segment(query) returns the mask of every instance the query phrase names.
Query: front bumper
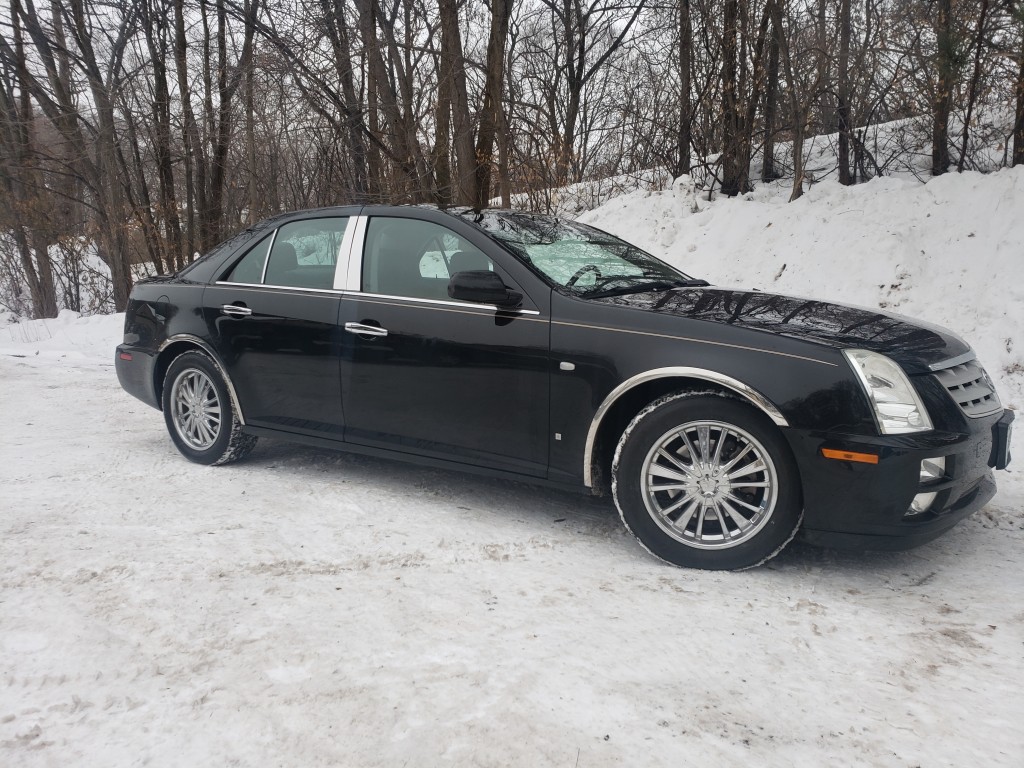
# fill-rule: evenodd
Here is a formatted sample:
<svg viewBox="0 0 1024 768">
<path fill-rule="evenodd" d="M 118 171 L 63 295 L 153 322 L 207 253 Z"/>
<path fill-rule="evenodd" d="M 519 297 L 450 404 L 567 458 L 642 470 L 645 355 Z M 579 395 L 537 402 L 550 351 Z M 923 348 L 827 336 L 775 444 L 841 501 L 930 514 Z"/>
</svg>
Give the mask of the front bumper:
<svg viewBox="0 0 1024 768">
<path fill-rule="evenodd" d="M 933 431 L 919 434 L 892 436 L 860 436 L 785 429 L 801 473 L 805 511 L 802 539 L 823 546 L 864 550 L 910 549 L 938 537 L 987 503 L 997 492 L 992 469 L 1004 467 L 1009 458 L 1009 431 L 1015 414 L 1006 410 L 987 417 L 965 420 L 964 431 Z M 878 455 L 878 464 L 826 459 L 821 452 L 823 448 Z M 922 482 L 920 470 L 922 459 L 945 458 L 945 475 L 939 479 Z M 936 493 L 928 511 L 914 515 L 910 506 L 917 493 Z"/>
</svg>

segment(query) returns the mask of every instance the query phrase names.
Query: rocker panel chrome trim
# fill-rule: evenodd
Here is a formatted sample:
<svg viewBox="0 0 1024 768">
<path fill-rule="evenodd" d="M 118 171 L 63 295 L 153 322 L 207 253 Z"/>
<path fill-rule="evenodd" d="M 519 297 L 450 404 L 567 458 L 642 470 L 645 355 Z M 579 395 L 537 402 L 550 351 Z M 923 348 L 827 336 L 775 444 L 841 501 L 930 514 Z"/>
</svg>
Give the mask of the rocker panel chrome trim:
<svg viewBox="0 0 1024 768">
<path fill-rule="evenodd" d="M 232 381 L 221 362 L 218 356 L 211 346 L 200 338 L 190 334 L 177 334 L 167 338 L 159 347 L 158 354 L 162 353 L 169 345 L 179 342 L 189 342 L 201 348 L 213 361 L 224 380 L 240 423 L 245 426 L 246 422 Z"/>
<path fill-rule="evenodd" d="M 617 400 L 625 393 L 639 385 L 656 379 L 674 377 L 697 379 L 717 384 L 727 388 L 741 396 L 764 413 L 778 426 L 789 427 L 788 422 L 774 404 L 758 391 L 740 381 L 728 376 L 711 370 L 687 367 L 667 367 L 647 371 L 633 376 L 620 384 L 606 397 L 596 412 L 589 429 L 585 446 L 583 474 L 585 487 L 593 488 L 593 451 L 597 434 L 604 417 Z"/>
</svg>

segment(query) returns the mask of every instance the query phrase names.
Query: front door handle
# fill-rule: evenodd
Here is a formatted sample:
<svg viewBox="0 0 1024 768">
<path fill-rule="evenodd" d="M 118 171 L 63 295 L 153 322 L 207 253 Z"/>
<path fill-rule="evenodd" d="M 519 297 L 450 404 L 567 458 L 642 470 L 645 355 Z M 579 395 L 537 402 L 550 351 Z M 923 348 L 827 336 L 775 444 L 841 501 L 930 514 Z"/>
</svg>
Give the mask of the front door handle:
<svg viewBox="0 0 1024 768">
<path fill-rule="evenodd" d="M 244 317 L 252 315 L 252 310 L 249 308 L 235 304 L 227 304 L 222 306 L 221 309 L 222 314 L 238 317 Z"/>
<path fill-rule="evenodd" d="M 356 322 L 347 322 L 344 327 L 347 332 L 362 336 L 384 337 L 388 335 L 388 331 L 378 326 L 372 326 Z"/>
</svg>

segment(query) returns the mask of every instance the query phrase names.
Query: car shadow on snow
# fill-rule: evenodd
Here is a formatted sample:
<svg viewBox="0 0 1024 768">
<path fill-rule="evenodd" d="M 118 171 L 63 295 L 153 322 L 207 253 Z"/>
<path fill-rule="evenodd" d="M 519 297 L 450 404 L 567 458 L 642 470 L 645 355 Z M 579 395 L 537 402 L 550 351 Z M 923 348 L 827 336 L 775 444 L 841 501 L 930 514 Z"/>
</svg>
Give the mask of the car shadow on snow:
<svg viewBox="0 0 1024 768">
<path fill-rule="evenodd" d="M 359 454 L 300 445 L 282 440 L 262 438 L 251 456 L 236 465 L 239 469 L 284 471 L 296 481 L 308 480 L 326 484 L 343 483 L 347 488 L 386 494 L 418 503 L 436 504 L 489 515 L 513 515 L 542 534 L 553 525 L 573 527 L 573 534 L 606 539 L 619 551 L 632 550 L 640 557 L 650 558 L 625 529 L 610 495 L 598 497 L 506 479 L 482 476 L 453 469 L 441 469 Z M 783 552 L 755 570 L 798 574 L 828 570 L 837 576 L 869 574 L 885 580 L 890 576 L 909 577 L 911 585 L 920 578 L 915 574 L 942 566 L 941 560 L 956 556 L 949 546 L 951 540 L 972 536 L 963 524 L 942 539 L 913 550 L 888 552 L 860 552 L 828 549 L 804 543 L 797 537 Z"/>
</svg>

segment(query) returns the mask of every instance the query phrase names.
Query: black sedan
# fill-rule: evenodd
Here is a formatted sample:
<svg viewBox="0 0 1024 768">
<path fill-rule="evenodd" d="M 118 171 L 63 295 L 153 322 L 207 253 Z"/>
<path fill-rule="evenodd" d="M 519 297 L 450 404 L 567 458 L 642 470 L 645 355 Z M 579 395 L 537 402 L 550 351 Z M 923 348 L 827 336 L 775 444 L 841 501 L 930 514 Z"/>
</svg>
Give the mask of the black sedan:
<svg viewBox="0 0 1024 768">
<path fill-rule="evenodd" d="M 904 548 L 931 540 L 985 504 L 996 493 L 992 470 L 1007 466 L 1012 413 L 1003 409 L 990 380 L 967 343 L 944 329 L 872 310 L 760 292 L 710 287 L 608 233 L 560 218 L 513 212 L 370 206 L 320 209 L 277 216 L 236 235 L 174 276 L 144 279 L 133 289 L 115 367 L 126 391 L 163 412 L 170 437 L 186 459 L 218 465 L 244 457 L 263 435 L 596 493 L 611 491 L 626 526 L 652 554 L 677 565 L 714 569 L 748 568 L 776 554 L 799 531 L 810 542 L 865 549 Z"/>
</svg>

